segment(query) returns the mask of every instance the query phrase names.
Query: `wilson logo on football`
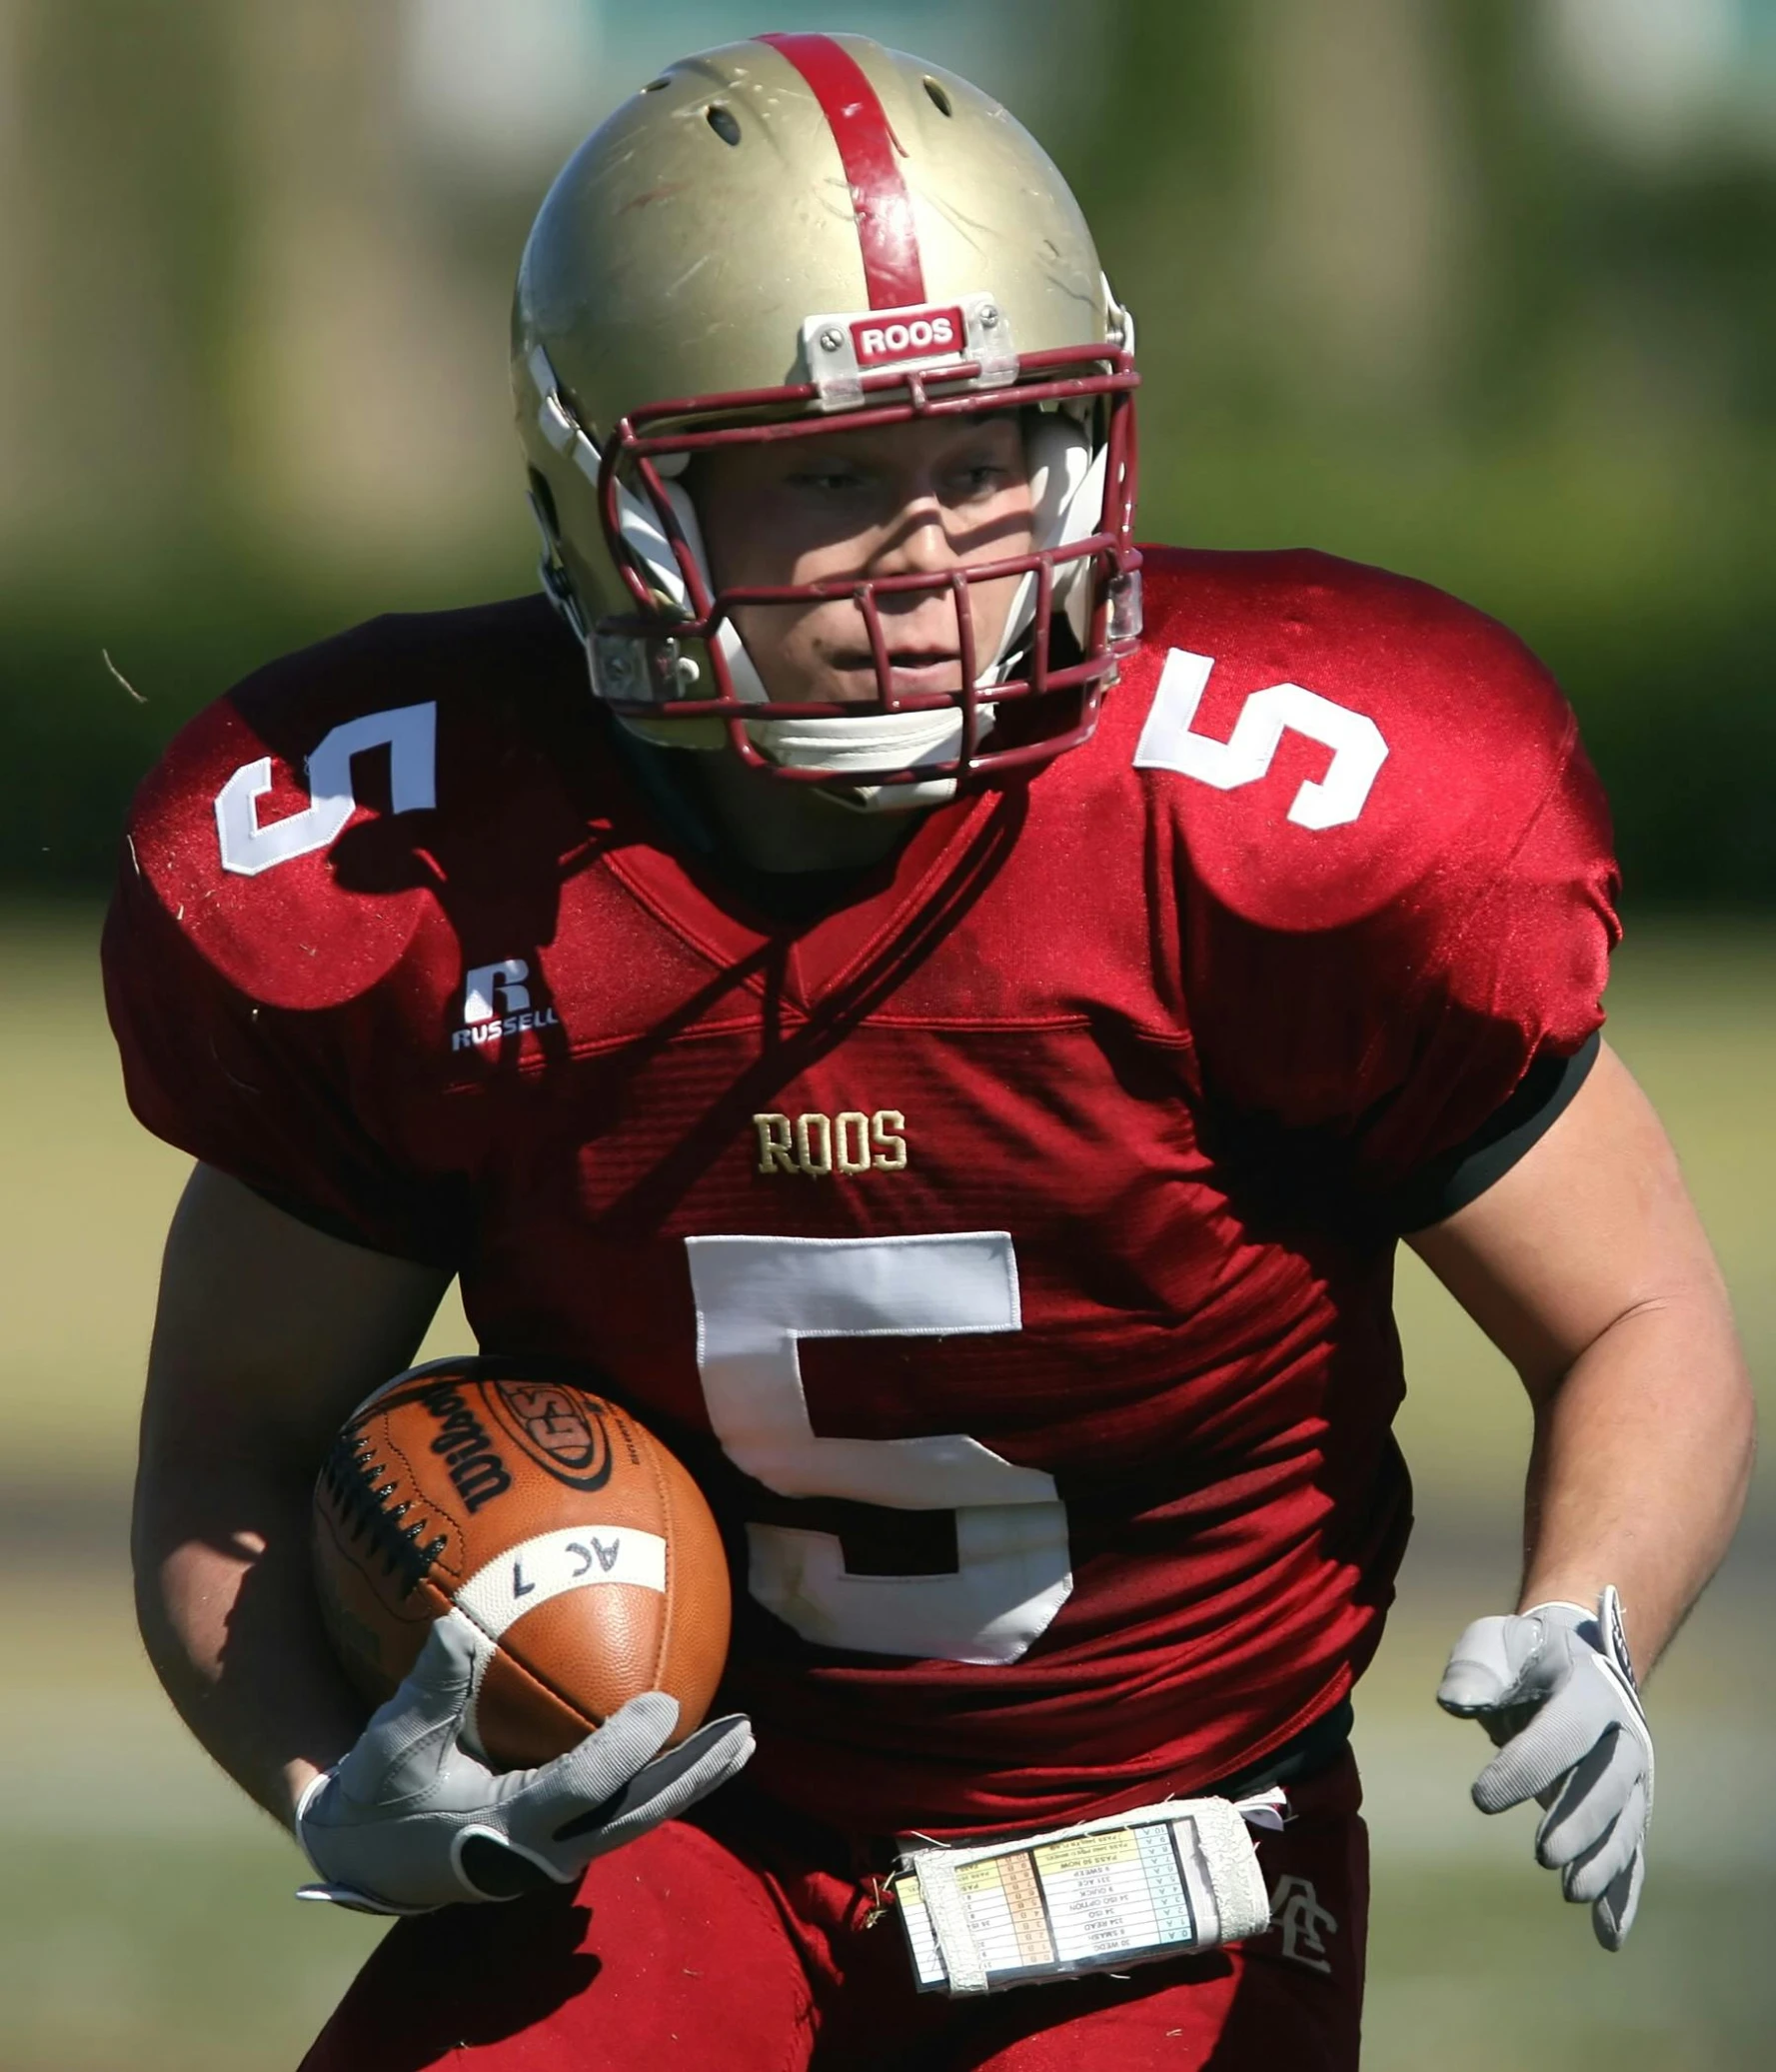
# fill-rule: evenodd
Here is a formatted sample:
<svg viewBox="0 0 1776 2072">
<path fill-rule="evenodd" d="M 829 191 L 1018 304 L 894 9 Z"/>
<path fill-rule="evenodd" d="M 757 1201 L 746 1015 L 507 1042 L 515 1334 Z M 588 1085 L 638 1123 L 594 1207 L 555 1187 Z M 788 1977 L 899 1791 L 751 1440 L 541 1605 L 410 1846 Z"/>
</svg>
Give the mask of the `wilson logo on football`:
<svg viewBox="0 0 1776 2072">
<path fill-rule="evenodd" d="M 498 1381 L 490 1391 L 514 1437 L 527 1452 L 559 1480 L 583 1492 L 603 1488 L 613 1473 L 611 1438 L 602 1416 L 572 1391 L 546 1383 Z"/>
<path fill-rule="evenodd" d="M 432 1442 L 432 1451 L 444 1459 L 451 1481 L 472 1514 L 511 1487 L 511 1475 L 494 1446 L 492 1437 L 456 1388 L 442 1382 L 424 1391 L 421 1399 L 440 1427 Z"/>
<path fill-rule="evenodd" d="M 946 306 L 858 320 L 850 326 L 858 366 L 863 369 L 909 360 L 960 354 L 966 344 L 966 326 L 960 306 Z"/>
</svg>

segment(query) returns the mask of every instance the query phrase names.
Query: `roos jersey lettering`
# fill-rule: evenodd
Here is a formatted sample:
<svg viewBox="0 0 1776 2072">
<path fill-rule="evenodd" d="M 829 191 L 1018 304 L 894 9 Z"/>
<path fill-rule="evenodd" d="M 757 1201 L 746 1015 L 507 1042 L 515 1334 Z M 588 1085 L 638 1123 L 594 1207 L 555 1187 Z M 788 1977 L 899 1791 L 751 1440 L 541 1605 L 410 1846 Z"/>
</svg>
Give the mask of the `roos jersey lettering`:
<svg viewBox="0 0 1776 2072">
<path fill-rule="evenodd" d="M 815 1110 L 794 1115 L 769 1111 L 754 1114 L 753 1120 L 758 1140 L 758 1171 L 763 1174 L 792 1173 L 811 1177 L 856 1176 L 871 1171 L 904 1171 L 907 1161 L 904 1114 L 899 1110 L 881 1109 L 869 1114 L 855 1109 L 830 1115 Z"/>
<path fill-rule="evenodd" d="M 874 317 L 854 322 L 850 328 L 859 368 L 865 368 L 916 358 L 959 353 L 967 340 L 965 322 L 959 305 Z"/>
</svg>

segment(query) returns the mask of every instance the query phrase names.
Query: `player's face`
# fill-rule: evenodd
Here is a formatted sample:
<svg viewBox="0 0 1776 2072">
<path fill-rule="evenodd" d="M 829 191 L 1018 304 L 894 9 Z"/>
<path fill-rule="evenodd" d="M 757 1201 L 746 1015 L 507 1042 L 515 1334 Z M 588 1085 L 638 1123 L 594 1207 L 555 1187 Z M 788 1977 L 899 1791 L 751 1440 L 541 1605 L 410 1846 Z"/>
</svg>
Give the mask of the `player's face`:
<svg viewBox="0 0 1776 2072">
<path fill-rule="evenodd" d="M 1014 413 L 1005 412 L 713 450 L 698 461 L 691 483 L 719 589 L 951 571 L 1025 553 L 1032 547 L 1030 493 L 1020 427 Z M 857 702 L 877 697 L 878 681 L 864 614 L 854 599 L 841 598 L 808 604 L 740 608 L 735 623 L 773 701 Z M 879 598 L 896 693 L 949 692 L 961 689 L 957 615 L 949 591 L 889 593 Z M 983 670 L 995 654 L 1019 580 L 1011 576 L 967 587 L 977 667 Z"/>
</svg>

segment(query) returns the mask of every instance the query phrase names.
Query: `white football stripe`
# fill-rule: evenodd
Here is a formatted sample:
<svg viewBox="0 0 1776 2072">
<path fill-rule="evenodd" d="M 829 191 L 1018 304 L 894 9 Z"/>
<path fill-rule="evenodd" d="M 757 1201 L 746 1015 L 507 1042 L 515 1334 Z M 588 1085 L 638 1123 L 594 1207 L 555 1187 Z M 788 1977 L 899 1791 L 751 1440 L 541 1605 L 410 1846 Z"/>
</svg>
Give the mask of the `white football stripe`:
<svg viewBox="0 0 1776 2072">
<path fill-rule="evenodd" d="M 477 1570 L 455 1593 L 455 1604 L 495 1640 L 528 1611 L 564 1593 L 603 1583 L 628 1583 L 664 1592 L 666 1585 L 666 1543 L 661 1536 L 634 1528 L 588 1524 L 559 1529 L 527 1540 Z"/>
</svg>

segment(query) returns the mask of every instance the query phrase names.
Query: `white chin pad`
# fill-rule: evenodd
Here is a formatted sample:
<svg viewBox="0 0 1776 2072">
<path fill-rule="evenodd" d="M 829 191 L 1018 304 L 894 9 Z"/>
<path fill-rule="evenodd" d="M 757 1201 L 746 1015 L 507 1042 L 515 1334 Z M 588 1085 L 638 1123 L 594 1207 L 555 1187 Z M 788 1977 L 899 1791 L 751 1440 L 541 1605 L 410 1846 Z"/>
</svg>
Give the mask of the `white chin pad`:
<svg viewBox="0 0 1776 2072">
<path fill-rule="evenodd" d="M 817 788 L 829 800 L 851 811 L 865 813 L 902 812 L 927 809 L 949 803 L 955 796 L 958 781 L 951 777 L 915 781 L 893 786 L 860 785 L 835 785 Z"/>
<path fill-rule="evenodd" d="M 749 721 L 746 732 L 761 752 L 780 767 L 829 769 L 837 779 L 870 777 L 953 761 L 960 751 L 963 718 L 958 710 L 945 710 Z"/>
</svg>

